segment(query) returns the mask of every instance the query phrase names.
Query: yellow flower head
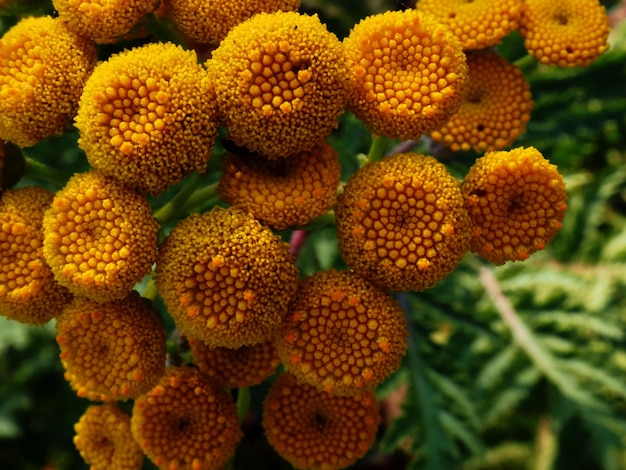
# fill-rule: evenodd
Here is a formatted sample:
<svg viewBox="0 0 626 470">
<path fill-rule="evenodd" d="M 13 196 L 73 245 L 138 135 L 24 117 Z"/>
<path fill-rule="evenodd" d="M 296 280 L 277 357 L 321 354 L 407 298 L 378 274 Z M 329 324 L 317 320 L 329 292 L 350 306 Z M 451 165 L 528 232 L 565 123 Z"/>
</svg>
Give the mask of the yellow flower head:
<svg viewBox="0 0 626 470">
<path fill-rule="evenodd" d="M 76 297 L 57 319 L 56 325 L 57 339 L 61 351 L 60 356 L 66 369 L 79 385 L 88 391 L 118 400 L 124 400 L 137 397 L 151 389 L 164 373 L 166 357 L 165 330 L 157 312 L 134 292 L 124 299 L 105 303 L 98 303 L 88 299 Z"/>
<path fill-rule="evenodd" d="M 220 347 L 212 348 L 197 340 L 190 340 L 191 351 L 196 364 L 201 372 L 211 377 L 216 381 L 232 388 L 239 387 L 247 387 L 259 384 L 274 373 L 280 362 L 273 340 L 249 346 L 245 346 L 235 349 Z"/>
<path fill-rule="evenodd" d="M 255 15 L 259 13 L 273 13 L 279 11 L 296 11 L 300 5 L 300 0 L 263 0 L 259 1 L 223 0 L 219 1 L 205 0 L 166 0 L 169 9 L 168 14 L 181 32 L 195 41 L 217 45 L 221 42 L 232 28 Z"/>
<path fill-rule="evenodd" d="M 157 288 L 176 324 L 189 338 L 201 340 L 211 347 L 239 348 L 244 345 L 251 345 L 267 340 L 286 312 L 288 304 L 297 287 L 298 272 L 288 245 L 246 212 L 232 208 L 227 210 L 217 208 L 202 215 L 193 214 L 178 224 L 160 247 L 157 263 Z"/>
<path fill-rule="evenodd" d="M 272 386 L 264 402 L 263 411 L 263 425 L 267 439 L 277 452 L 295 467 L 316 470 L 338 469 L 349 466 L 365 455 L 375 441 L 376 433 L 381 420 L 378 403 L 373 392 L 365 392 L 356 396 L 347 397 L 337 396 L 318 390 L 310 385 L 297 382 L 293 375 L 284 373 Z"/>
<path fill-rule="evenodd" d="M 340 251 L 346 264 L 360 275 L 385 289 L 401 291 L 417 291 L 431 287 L 454 269 L 469 248 L 470 234 L 470 220 L 465 208 L 459 184 L 448 172 L 445 166 L 432 157 L 410 153 L 392 155 L 378 162 L 367 164 L 350 178 L 336 207 L 336 219 Z"/>
<path fill-rule="evenodd" d="M 530 87 L 520 69 L 510 63 L 506 59 L 491 51 L 475 51 L 467 55 L 469 73 L 468 88 L 459 110 L 439 129 L 431 133 L 431 137 L 449 147 L 454 151 L 473 149 L 478 152 L 499 150 L 512 144 L 519 135 L 525 131 L 533 104 Z"/>
<path fill-rule="evenodd" d="M 130 428 L 130 416 L 121 411 L 116 405 L 112 404 L 95 405 L 89 406 L 74 427 L 75 431 L 74 444 L 82 457 L 92 470 L 141 470 L 144 459 L 144 455 L 139 445 L 133 438 Z"/>
<path fill-rule="evenodd" d="M 93 402 L 112 402 L 117 400 L 107 394 L 107 395 L 94 392 L 88 389 L 83 382 L 82 378 L 70 372 L 68 369 L 66 361 L 61 358 L 61 363 L 64 369 L 64 378 L 79 398 L 83 398 Z"/>
<path fill-rule="evenodd" d="M 216 95 L 221 118 L 235 144 L 271 158 L 288 157 L 310 149 L 337 127 L 337 117 L 344 112 L 348 93 L 348 74 L 344 61 L 342 45 L 334 34 L 330 33 L 317 17 L 290 12 L 278 12 L 273 14 L 261 13 L 233 28 L 215 51 L 206 65 L 216 80 Z"/>
<path fill-rule="evenodd" d="M 70 289 L 73 293 L 99 301 L 104 301 L 123 298 L 132 290 L 133 286 L 149 273 L 156 258 L 158 225 L 152 216 L 152 210 L 146 198 L 137 192 L 125 186 L 115 179 L 94 170 L 74 175 L 56 195 L 44 218 L 44 255 L 58 282 Z"/>
<path fill-rule="evenodd" d="M 145 453 L 159 468 L 179 470 L 216 470 L 221 468 L 234 453 L 242 435 L 238 420 L 236 407 L 231 397 L 221 386 L 215 383 L 195 369 L 189 368 L 170 368 L 155 387 L 135 401 L 131 422 L 131 431 Z"/>
<path fill-rule="evenodd" d="M 157 194 L 179 181 L 193 171 L 204 172 L 217 134 L 216 110 L 212 84 L 207 74 L 197 62 L 196 54 L 169 43 L 152 43 L 114 55 L 98 65 L 85 86 L 76 119 L 76 126 L 80 132 L 79 144 L 86 154 L 91 165 L 105 173 L 116 177 L 135 188 Z"/>
<path fill-rule="evenodd" d="M 406 322 L 402 310 L 387 293 L 373 286 L 353 272 L 332 270 L 328 272 L 319 272 L 303 280 L 276 335 L 276 344 L 280 358 L 286 368 L 300 380 L 317 388 L 336 395 L 355 395 L 367 389 L 372 389 L 397 369 L 406 350 L 407 342 Z"/>
<path fill-rule="evenodd" d="M 525 260 L 534 252 L 545 248 L 555 236 L 561 227 L 565 211 L 567 207 L 566 200 L 565 184 L 556 166 L 549 163 L 538 150 L 532 147 L 526 148 L 520 147 L 509 152 L 503 151 L 487 153 L 476 161 L 464 179 L 462 190 L 473 225 L 471 249 L 498 266 L 508 261 Z"/>
<path fill-rule="evenodd" d="M 156 0 L 124 0 L 120 1 L 100 0 L 81 1 L 77 0 L 51 0 L 61 20 L 67 24 L 69 28 L 81 36 L 89 38 L 98 43 L 104 43 L 113 42 L 116 38 L 125 34 L 143 17 L 154 10 Z"/>
<path fill-rule="evenodd" d="M 529 53 L 542 63 L 562 67 L 587 66 L 608 49 L 609 22 L 605 9 L 598 0 L 525 0 L 520 25 L 520 32 L 524 40 L 525 46 Z"/>
<path fill-rule="evenodd" d="M 71 32 L 61 20 L 48 17 L 29 17 L 22 20 L 5 33 L 0 42 L 0 138 L 24 147 L 31 146 L 53 135 L 62 133 L 66 125 L 70 124 L 76 112 L 83 87 L 94 67 L 97 59 L 95 46 L 92 42 Z"/>
<path fill-rule="evenodd" d="M 348 107 L 373 133 L 401 139 L 416 139 L 440 126 L 458 107 L 461 101 L 467 70 L 466 60 L 458 40 L 442 25 L 430 17 L 415 10 L 390 11 L 365 18 L 354 27 L 348 37 L 344 39 L 345 54 L 352 74 L 352 88 Z"/>
<path fill-rule="evenodd" d="M 307 224 L 334 205 L 341 174 L 341 167 L 337 153 L 328 144 L 320 143 L 309 151 L 305 151 L 286 159 L 270 160 L 258 155 L 228 154 L 224 164 L 224 172 L 219 182 L 220 193 L 224 201 L 251 213 L 257 220 L 278 230 Z"/>
<path fill-rule="evenodd" d="M 0 314 L 8 318 L 32 325 L 42 325 L 61 312 L 63 308 L 72 298 L 70 292 L 55 281 L 52 272 L 44 260 L 42 223 L 44 211 L 52 202 L 53 194 L 42 187 L 26 187 L 16 190 L 5 190 L 0 201 Z"/>
<path fill-rule="evenodd" d="M 416 7 L 418 11 L 432 15 L 438 21 L 447 27 L 461 42 L 464 50 L 482 49 L 499 44 L 503 38 L 518 27 L 522 9 L 523 0 L 418 0 Z"/>
</svg>

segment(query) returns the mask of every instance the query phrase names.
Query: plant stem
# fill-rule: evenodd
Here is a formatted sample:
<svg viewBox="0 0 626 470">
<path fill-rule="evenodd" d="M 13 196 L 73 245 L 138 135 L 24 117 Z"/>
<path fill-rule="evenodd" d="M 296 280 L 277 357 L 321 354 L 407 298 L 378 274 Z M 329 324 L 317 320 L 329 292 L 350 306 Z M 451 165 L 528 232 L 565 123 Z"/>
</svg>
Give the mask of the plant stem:
<svg viewBox="0 0 626 470">
<path fill-rule="evenodd" d="M 160 225 L 162 226 L 173 219 L 174 217 L 178 216 L 181 210 L 192 194 L 201 183 L 204 177 L 196 172 L 194 172 L 183 186 L 181 190 L 168 202 L 154 212 L 153 215 Z"/>
<path fill-rule="evenodd" d="M 243 421 L 248 413 L 250 402 L 250 391 L 248 387 L 242 387 L 238 389 L 237 401 L 236 406 L 237 404 L 237 410 L 240 423 Z"/>
<path fill-rule="evenodd" d="M 25 164 L 25 176 L 50 183 L 60 187 L 65 186 L 71 175 L 32 158 L 33 157 L 24 156 Z"/>
<path fill-rule="evenodd" d="M 200 205 L 205 206 L 208 201 L 214 205 L 219 199 L 218 183 L 217 182 L 197 189 L 191 194 L 183 206 L 183 211 L 190 212 Z"/>
<path fill-rule="evenodd" d="M 380 160 L 384 157 L 384 152 L 387 141 L 387 138 L 384 136 L 380 136 L 372 134 L 372 141 L 367 157 L 367 161 L 372 162 Z"/>
</svg>

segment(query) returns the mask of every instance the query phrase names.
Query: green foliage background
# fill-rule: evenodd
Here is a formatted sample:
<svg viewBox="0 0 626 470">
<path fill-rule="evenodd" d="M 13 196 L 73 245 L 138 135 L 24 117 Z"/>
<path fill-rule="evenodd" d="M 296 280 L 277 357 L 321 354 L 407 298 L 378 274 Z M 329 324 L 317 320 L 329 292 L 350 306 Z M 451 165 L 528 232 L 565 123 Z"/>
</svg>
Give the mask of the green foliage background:
<svg viewBox="0 0 626 470">
<path fill-rule="evenodd" d="M 559 167 L 567 183 L 569 206 L 562 231 L 546 251 L 533 255 L 528 261 L 493 268 L 469 254 L 454 273 L 426 292 L 397 296 L 411 320 L 410 349 L 400 370 L 377 391 L 384 403 L 385 417 L 378 445 L 356 468 L 478 469 L 626 469 L 626 22 L 620 22 L 611 34 L 611 49 L 588 68 L 560 69 L 538 65 L 524 56 L 523 42 L 513 33 L 498 50 L 512 61 L 517 60 L 530 82 L 536 104 L 527 131 L 515 145 L 534 146 Z M 73 425 L 89 403 L 75 396 L 63 379 L 52 323 L 42 328 L 24 326 L 0 317 L 0 469 L 28 470 L 46 468 L 73 469 L 86 468 L 72 445 Z M 353 24 L 368 14 L 402 6 L 396 2 L 380 0 L 361 1 L 304 0 L 302 12 L 316 12 L 341 39 Z M 257 423 L 266 386 L 252 388 L 250 423 L 243 423 L 248 433 L 233 463 L 236 468 L 289 468 L 268 446 Z M 333 226 L 326 226 L 311 232 L 297 262 L 303 274 L 342 266 Z M 85 157 L 76 146 L 76 131 L 28 149 L 28 156 L 75 173 L 87 169 Z M 346 177 L 358 167 L 357 155 L 368 150 L 371 137 L 358 121 L 347 113 L 330 141 L 340 153 Z M 461 178 L 477 156 L 473 153 L 440 153 L 453 173 Z M 48 2 L 22 2 L 23 11 L 41 13 L 52 11 Z M 0 17 L 0 31 L 6 31 L 23 12 Z M 180 185 L 152 202 L 157 208 L 180 189 Z M 24 177 L 19 185 L 44 184 L 54 190 L 59 186 Z M 429 152 L 428 142 L 419 142 L 416 151 Z M 208 206 L 205 202 L 192 208 L 201 211 Z M 602 2 L 611 10 L 616 2 Z M 398 143 L 388 142 L 389 151 Z"/>
</svg>

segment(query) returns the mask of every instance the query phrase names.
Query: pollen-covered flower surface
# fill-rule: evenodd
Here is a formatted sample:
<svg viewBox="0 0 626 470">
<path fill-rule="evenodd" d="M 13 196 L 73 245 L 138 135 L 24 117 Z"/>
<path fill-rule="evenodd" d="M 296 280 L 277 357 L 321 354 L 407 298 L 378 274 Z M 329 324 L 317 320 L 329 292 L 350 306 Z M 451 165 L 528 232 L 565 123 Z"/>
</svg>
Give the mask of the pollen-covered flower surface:
<svg viewBox="0 0 626 470">
<path fill-rule="evenodd" d="M 44 255 L 58 282 L 66 287 L 75 294 L 101 301 L 123 298 L 132 290 L 133 286 L 149 273 L 156 258 L 158 225 L 152 216 L 152 210 L 145 197 L 113 178 L 93 170 L 88 172 L 74 175 L 56 195 L 44 218 Z"/>
<path fill-rule="evenodd" d="M 97 60 L 95 47 L 93 43 L 69 30 L 62 20 L 46 17 L 30 17 L 23 19 L 4 34 L 0 41 L 0 138 L 23 147 L 29 147 L 53 135 L 61 134 L 66 126 L 70 124 L 78 108 L 78 102 L 86 81 L 93 69 Z"/>
<path fill-rule="evenodd" d="M 464 50 L 470 50 L 486 48 L 500 43 L 503 38 L 518 27 L 523 5 L 523 0 L 419 0 L 416 5 L 417 10 L 430 15 L 449 29 L 461 42 Z"/>
<path fill-rule="evenodd" d="M 151 389 L 164 373 L 166 356 L 165 345 L 165 330 L 157 312 L 134 292 L 124 299 L 105 303 L 99 303 L 86 299 L 76 297 L 57 319 L 56 328 L 57 334 L 56 338 L 61 350 L 60 356 L 67 371 L 76 378 L 76 383 L 90 392 L 121 400 L 137 397 Z"/>
<path fill-rule="evenodd" d="M 390 156 L 380 161 L 367 164 L 351 177 L 337 203 L 336 216 L 340 252 L 347 265 L 360 275 L 385 289 L 401 291 L 423 290 L 432 286 L 452 271 L 469 248 L 470 234 L 470 220 L 465 208 L 459 184 L 447 170 L 445 166 L 432 157 L 411 153 L 402 153 Z"/>
<path fill-rule="evenodd" d="M 278 12 L 271 14 L 261 13 L 233 28 L 215 51 L 206 66 L 216 79 L 216 93 L 220 117 L 235 144 L 270 158 L 288 157 L 310 149 L 337 127 L 337 117 L 344 112 L 349 89 L 348 72 L 345 66 L 342 45 L 334 34 L 330 33 L 317 17 L 290 12 Z"/>
<path fill-rule="evenodd" d="M 525 260 L 533 253 L 546 247 L 559 231 L 567 207 L 566 200 L 565 184 L 555 165 L 549 163 L 537 149 L 520 147 L 510 151 L 491 152 L 476 161 L 464 179 L 462 190 L 473 225 L 471 249 L 493 263 L 499 265 L 509 261 Z"/>
<path fill-rule="evenodd" d="M 520 22 L 520 32 L 524 40 L 524 44 L 528 52 L 542 63 L 562 67 L 587 66 L 608 49 L 609 24 L 605 9 L 598 0 L 566 0 L 556 1 L 546 0 L 525 0 L 522 16 Z"/>
<path fill-rule="evenodd" d="M 160 247 L 157 263 L 157 286 L 161 296 L 178 327 L 191 339 L 198 339 L 213 347 L 218 346 L 233 348 L 254 344 L 267 340 L 286 312 L 288 304 L 297 286 L 298 272 L 288 245 L 244 211 L 232 208 L 227 210 L 216 208 L 202 215 L 193 214 L 178 224 Z"/>
<path fill-rule="evenodd" d="M 158 384 L 150 391 L 135 401 L 131 422 L 131 430 L 144 452 L 160 468 L 171 470 L 216 470 L 221 468 L 234 453 L 242 434 L 238 420 L 236 407 L 231 397 L 222 387 L 195 369 L 189 368 L 170 368 Z"/>
<path fill-rule="evenodd" d="M 216 111 L 212 80 L 197 62 L 196 54 L 171 43 L 152 43 L 116 54 L 97 66 L 86 84 L 76 119 L 76 126 L 80 132 L 79 145 L 84 150 L 91 165 L 135 188 L 157 194 L 176 183 L 193 171 L 204 172 L 217 135 Z"/>
<path fill-rule="evenodd" d="M 280 455 L 298 469 L 327 470 L 344 468 L 354 463 L 366 453 L 374 443 L 377 430 L 381 420 L 378 403 L 373 392 L 369 391 L 355 396 L 347 397 L 336 396 L 319 390 L 307 384 L 299 383 L 293 375 L 285 372 L 272 386 L 264 402 L 263 425 L 268 441 Z"/>
<path fill-rule="evenodd" d="M 74 438 L 74 444 L 86 463 L 90 465 L 90 470 L 141 470 L 144 459 L 144 455 L 139 445 L 132 436 L 130 428 L 130 416 L 121 411 L 115 404 L 90 405 L 74 427 L 76 434 Z"/>
<path fill-rule="evenodd" d="M 89 38 L 98 43 L 113 42 L 117 37 L 125 34 L 143 17 L 154 10 L 156 2 L 152 0 L 124 0 L 120 1 L 100 0 L 79 1 L 75 0 L 51 0 L 61 19 L 72 30 L 81 36 Z"/>
<path fill-rule="evenodd" d="M 72 298 L 70 292 L 55 281 L 52 272 L 44 260 L 42 223 L 44 211 L 52 201 L 53 193 L 41 187 L 26 187 L 16 190 L 5 190 L 0 201 L 0 315 L 28 324 L 41 325 L 60 313 L 63 308 Z"/>
<path fill-rule="evenodd" d="M 303 280 L 276 335 L 276 343 L 280 358 L 286 368 L 300 380 L 324 391 L 338 395 L 354 395 L 366 389 L 373 389 L 398 368 L 407 346 L 406 323 L 401 309 L 389 294 L 375 287 L 351 271 L 331 271 L 319 272 Z"/>
<path fill-rule="evenodd" d="M 431 137 L 449 147 L 454 151 L 473 149 L 478 152 L 499 150 L 512 144 L 519 135 L 525 131 L 533 104 L 530 87 L 521 70 L 496 53 L 488 51 L 475 51 L 467 55 L 469 80 L 466 93 L 459 109 L 441 128 L 431 133 Z"/>
<path fill-rule="evenodd" d="M 459 42 L 445 27 L 430 17 L 415 10 L 391 11 L 367 17 L 357 24 L 343 41 L 347 62 L 351 72 L 351 91 L 348 108 L 374 133 L 404 140 L 416 139 L 443 124 L 458 107 L 461 101 L 467 70 L 466 61 Z"/>
<path fill-rule="evenodd" d="M 229 153 L 224 162 L 224 172 L 220 179 L 220 193 L 224 201 L 249 212 L 259 221 L 278 230 L 282 230 L 288 227 L 305 225 L 321 215 L 335 204 L 337 187 L 340 181 L 341 167 L 337 153 L 328 144 L 322 143 L 311 149 L 285 159 L 269 160 L 259 155 L 244 155 Z"/>
</svg>

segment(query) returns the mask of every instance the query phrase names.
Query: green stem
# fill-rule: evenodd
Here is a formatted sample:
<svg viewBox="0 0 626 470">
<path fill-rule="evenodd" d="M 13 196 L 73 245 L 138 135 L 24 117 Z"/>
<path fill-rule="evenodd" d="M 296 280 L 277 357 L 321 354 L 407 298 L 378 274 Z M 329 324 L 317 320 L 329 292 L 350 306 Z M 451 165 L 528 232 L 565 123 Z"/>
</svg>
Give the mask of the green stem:
<svg viewBox="0 0 626 470">
<path fill-rule="evenodd" d="M 383 158 L 385 149 L 387 142 L 387 138 L 384 136 L 373 135 L 372 136 L 372 141 L 367 157 L 367 161 L 372 162 L 377 161 Z"/>
<path fill-rule="evenodd" d="M 237 409 L 239 420 L 242 423 L 249 410 L 251 396 L 250 391 L 248 387 L 242 387 L 238 389 L 237 401 L 236 406 L 237 404 Z"/>
<path fill-rule="evenodd" d="M 172 199 L 154 212 L 153 215 L 160 225 L 162 226 L 173 219 L 174 217 L 178 216 L 181 210 L 192 194 L 204 179 L 204 176 L 194 172 L 185 183 L 179 193 Z"/>
<path fill-rule="evenodd" d="M 25 176 L 31 178 L 47 182 L 63 188 L 69 179 L 70 179 L 71 175 L 32 158 L 33 157 L 24 156 L 25 164 Z"/>
<path fill-rule="evenodd" d="M 218 184 L 217 182 L 197 189 L 189 196 L 182 209 L 186 212 L 191 212 L 195 208 L 201 205 L 205 206 L 207 202 L 217 203 L 219 197 Z"/>
<path fill-rule="evenodd" d="M 177 34 L 173 25 L 166 19 L 158 18 L 155 13 L 151 13 L 144 18 L 143 25 L 147 30 L 161 42 L 169 42 L 186 47 L 185 41 Z"/>
<path fill-rule="evenodd" d="M 301 227 L 304 230 L 310 231 L 318 229 L 326 226 L 331 225 L 335 222 L 335 214 L 334 210 L 330 209 L 325 213 L 318 217 L 314 220 L 305 226 Z"/>
<path fill-rule="evenodd" d="M 529 71 L 532 67 L 537 65 L 537 61 L 534 57 L 529 54 L 528 54 L 524 56 L 515 61 L 513 64 L 522 71 L 525 72 Z"/>
</svg>

